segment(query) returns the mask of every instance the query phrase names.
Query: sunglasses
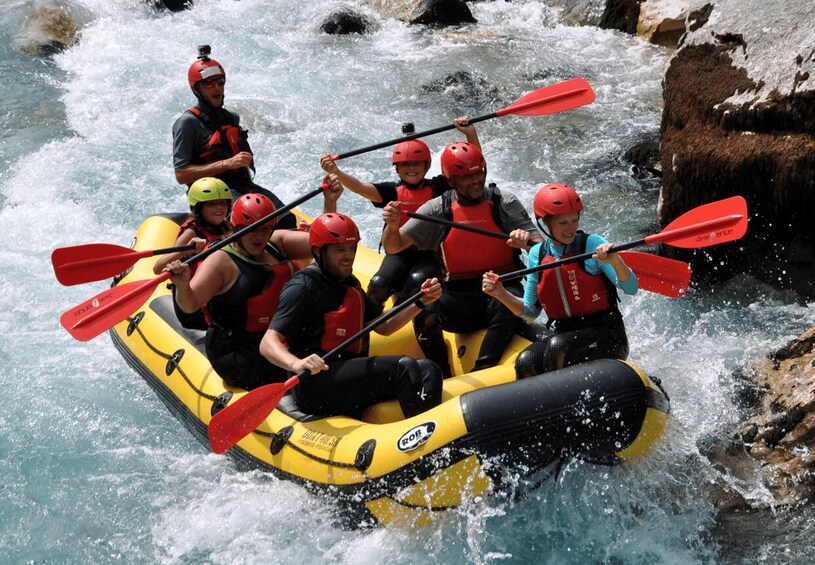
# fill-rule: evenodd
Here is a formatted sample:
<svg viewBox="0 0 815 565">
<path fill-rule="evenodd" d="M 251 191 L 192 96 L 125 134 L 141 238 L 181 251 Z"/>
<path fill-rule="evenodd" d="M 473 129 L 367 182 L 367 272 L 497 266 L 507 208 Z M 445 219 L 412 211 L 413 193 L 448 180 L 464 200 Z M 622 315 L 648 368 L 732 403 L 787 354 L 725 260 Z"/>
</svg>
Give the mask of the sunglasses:
<svg viewBox="0 0 815 565">
<path fill-rule="evenodd" d="M 225 86 L 225 77 L 218 77 L 216 78 L 212 78 L 206 79 L 201 81 L 204 87 L 208 88 L 212 88 L 216 86 Z"/>
</svg>

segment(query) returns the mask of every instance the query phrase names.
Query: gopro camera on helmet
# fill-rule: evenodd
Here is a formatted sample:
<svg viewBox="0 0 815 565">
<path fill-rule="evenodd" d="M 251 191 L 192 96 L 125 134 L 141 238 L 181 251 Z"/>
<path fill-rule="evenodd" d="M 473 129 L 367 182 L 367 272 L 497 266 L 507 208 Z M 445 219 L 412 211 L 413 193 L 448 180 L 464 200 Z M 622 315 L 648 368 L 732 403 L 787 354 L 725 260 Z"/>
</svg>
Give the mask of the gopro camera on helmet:
<svg viewBox="0 0 815 565">
<path fill-rule="evenodd" d="M 210 45 L 198 45 L 198 59 L 202 61 L 209 61 L 209 56 L 211 53 L 211 49 Z"/>
<path fill-rule="evenodd" d="M 415 127 L 413 123 L 412 122 L 402 123 L 401 130 L 403 135 L 410 135 L 414 133 L 415 133 Z"/>
</svg>

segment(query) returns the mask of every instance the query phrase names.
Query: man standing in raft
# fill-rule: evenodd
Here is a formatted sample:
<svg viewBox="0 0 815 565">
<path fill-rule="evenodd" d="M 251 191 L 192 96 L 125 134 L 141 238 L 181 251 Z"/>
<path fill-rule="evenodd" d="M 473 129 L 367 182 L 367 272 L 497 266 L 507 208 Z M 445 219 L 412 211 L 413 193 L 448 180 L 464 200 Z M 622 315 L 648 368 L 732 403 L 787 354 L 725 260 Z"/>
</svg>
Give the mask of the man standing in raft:
<svg viewBox="0 0 815 565">
<path fill-rule="evenodd" d="M 487 329 L 473 370 L 485 369 L 498 364 L 506 348 L 519 327 L 521 321 L 499 301 L 481 292 L 481 276 L 487 269 L 502 273 L 512 271 L 521 266 L 520 249 L 526 249 L 529 238 L 536 242 L 542 240 L 526 211 L 514 195 L 502 192 L 494 185 L 486 186 L 486 164 L 480 149 L 466 142 L 450 144 L 441 155 L 442 174 L 454 189 L 429 201 L 417 210 L 421 214 L 510 235 L 506 241 L 414 218 L 401 225 L 403 206 L 397 201 L 388 203 L 382 212 L 386 227 L 381 238 L 386 253 L 397 253 L 411 246 L 421 249 L 439 249 L 446 272 L 443 296 L 422 314 L 422 319 L 415 322 L 423 329 L 420 344 L 426 356 L 440 364 L 447 378 L 451 372 L 441 330 L 464 333 Z M 520 282 L 509 285 L 510 292 L 523 294 Z"/>
<path fill-rule="evenodd" d="M 519 379 L 579 363 L 602 358 L 627 359 L 629 348 L 623 319 L 619 310 L 617 288 L 629 295 L 637 294 L 638 286 L 636 276 L 617 253 L 608 253 L 612 245 L 599 235 L 585 233 L 578 229 L 583 203 L 574 189 L 564 184 L 551 183 L 540 188 L 534 199 L 533 206 L 538 226 L 549 239 L 531 249 L 528 258 L 528 267 L 593 251 L 593 257 L 582 262 L 569 264 L 527 275 L 525 292 L 522 299 L 506 290 L 493 271 L 483 274 L 483 291 L 499 300 L 517 315 L 533 321 L 539 315 L 542 307 L 555 331 L 531 345 L 519 355 L 516 361 L 516 374 Z"/>
<path fill-rule="evenodd" d="M 321 357 L 361 330 L 363 326 L 381 314 L 382 308 L 366 294 L 353 274 L 353 264 L 360 236 L 357 226 L 349 217 L 337 212 L 320 215 L 311 226 L 309 235 L 311 248 L 315 263 L 297 273 L 283 290 L 276 313 L 261 343 L 260 351 L 269 361 L 291 373 L 309 372 L 292 391 L 298 405 L 303 410 L 310 413 L 360 415 L 365 408 L 375 403 L 397 398 L 405 416 L 409 417 L 434 407 L 441 402 L 442 384 L 441 370 L 434 362 L 398 355 L 367 357 L 369 342 L 367 334 L 349 345 L 329 367 Z M 441 284 L 434 277 L 423 284 L 424 294 L 419 301 L 399 312 L 373 330 L 382 335 L 389 335 L 402 327 L 441 295 Z"/>
<path fill-rule="evenodd" d="M 190 87 L 198 102 L 182 114 L 173 124 L 173 162 L 177 183 L 189 186 L 201 177 L 214 177 L 223 180 L 232 190 L 234 199 L 243 194 L 256 193 L 266 195 L 278 209 L 284 204 L 270 191 L 253 182 L 254 164 L 253 154 L 248 142 L 248 132 L 240 126 L 238 114 L 223 108 L 226 76 L 224 68 L 216 60 L 209 58 L 210 46 L 199 46 L 199 58 L 188 68 L 188 80 Z M 279 218 L 278 227 L 287 229 L 296 227 L 296 219 L 293 214 L 289 213 Z"/>
</svg>

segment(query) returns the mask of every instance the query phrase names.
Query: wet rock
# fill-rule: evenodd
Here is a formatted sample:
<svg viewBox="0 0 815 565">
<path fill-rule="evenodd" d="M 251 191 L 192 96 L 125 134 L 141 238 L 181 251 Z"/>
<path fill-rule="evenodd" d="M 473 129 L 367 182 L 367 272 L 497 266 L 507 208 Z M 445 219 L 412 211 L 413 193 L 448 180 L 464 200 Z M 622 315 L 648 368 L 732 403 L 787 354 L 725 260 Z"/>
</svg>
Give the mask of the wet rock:
<svg viewBox="0 0 815 565">
<path fill-rule="evenodd" d="M 700 442 L 700 450 L 720 472 L 738 477 L 758 476 L 778 504 L 792 504 L 815 499 L 815 327 L 779 350 L 754 363 L 749 372 L 753 377 L 755 385 L 764 389 L 766 393 L 755 414 L 740 425 L 730 439 Z"/>
<path fill-rule="evenodd" d="M 469 8 L 464 0 L 370 0 L 370 5 L 385 17 L 394 18 L 413 24 L 420 24 L 437 27 L 462 25 L 477 22 Z"/>
<path fill-rule="evenodd" d="M 608 0 L 598 26 L 603 29 L 612 29 L 632 34 L 636 33 L 640 10 L 640 4 L 642 0 Z"/>
<path fill-rule="evenodd" d="M 632 171 L 635 177 L 639 179 L 650 177 L 661 177 L 662 173 L 660 155 L 659 141 L 657 136 L 641 140 L 627 150 L 623 155 L 624 160 L 632 165 Z"/>
<path fill-rule="evenodd" d="M 320 27 L 320 31 L 333 35 L 360 34 L 368 33 L 372 23 L 364 16 L 356 12 L 349 10 L 343 10 L 331 14 L 324 20 Z"/>
<path fill-rule="evenodd" d="M 41 6 L 33 9 L 23 28 L 14 40 L 15 45 L 19 50 L 36 55 L 45 56 L 57 53 L 67 48 L 77 40 L 78 26 L 73 16 L 63 6 Z"/>
<path fill-rule="evenodd" d="M 688 2 L 676 0 L 645 0 L 640 6 L 640 11 L 636 30 L 637 34 L 655 44 L 673 48 L 678 47 L 681 37 L 685 34 L 689 16 Z"/>
<path fill-rule="evenodd" d="M 717 282 L 746 272 L 775 287 L 794 290 L 805 299 L 815 297 L 815 231 L 811 229 L 811 212 L 815 207 L 815 57 L 811 43 L 813 25 L 807 9 L 756 0 L 720 0 L 710 9 L 707 3 L 696 2 L 683 45 L 672 58 L 664 80 L 664 108 L 661 127 L 661 153 L 663 180 L 658 214 L 663 227 L 679 215 L 698 205 L 738 194 L 747 198 L 750 220 L 747 236 L 737 242 L 696 250 L 665 250 L 670 255 L 692 263 L 696 282 Z"/>
<path fill-rule="evenodd" d="M 153 4 L 154 8 L 167 10 L 171 12 L 180 12 L 192 8 L 194 3 L 193 0 L 153 0 Z"/>
</svg>

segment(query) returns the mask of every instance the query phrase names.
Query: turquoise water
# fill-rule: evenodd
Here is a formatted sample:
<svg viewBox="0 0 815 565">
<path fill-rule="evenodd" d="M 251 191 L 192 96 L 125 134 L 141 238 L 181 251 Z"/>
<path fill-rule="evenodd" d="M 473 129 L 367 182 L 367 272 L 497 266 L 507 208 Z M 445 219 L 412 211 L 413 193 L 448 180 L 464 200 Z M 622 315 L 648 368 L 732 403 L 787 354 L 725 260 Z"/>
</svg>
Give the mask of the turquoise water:
<svg viewBox="0 0 815 565">
<path fill-rule="evenodd" d="M 317 162 L 322 151 L 343 152 L 397 136 L 404 121 L 424 130 L 449 123 L 457 114 L 486 115 L 536 88 L 578 75 L 589 79 L 598 97 L 593 106 L 538 118 L 506 117 L 478 125 L 492 180 L 529 202 L 538 186 L 555 179 L 576 185 L 589 205 L 583 225 L 623 242 L 654 230 L 657 184 L 637 182 L 619 157 L 634 141 L 659 129 L 662 78 L 668 54 L 633 37 L 588 27 L 565 27 L 545 1 L 471 3 L 480 24 L 460 30 L 428 30 L 385 19 L 361 7 L 377 25 L 374 34 L 333 38 L 317 33 L 323 17 L 341 4 L 329 1 L 199 0 L 192 11 L 173 15 L 156 13 L 134 0 L 84 0 L 77 4 L 89 18 L 78 45 L 52 58 L 37 58 L 12 49 L 29 2 L 8 2 L 0 10 L 0 69 L 3 143 L 0 147 L 0 220 L 8 239 L 0 254 L 0 380 L 6 401 L 0 416 L 0 560 L 12 563 L 277 563 L 416 563 L 571 563 L 808 562 L 814 548 L 811 509 L 763 513 L 763 526 L 741 534 L 718 527 L 713 484 L 730 485 L 758 505 L 770 499 L 760 485 L 720 475 L 696 450 L 699 438 L 729 430 L 740 418 L 732 400 L 733 370 L 781 345 L 815 323 L 813 310 L 744 276 L 712 291 L 693 288 L 681 301 L 643 292 L 622 302 L 632 346 L 631 359 L 665 383 L 675 412 L 662 443 L 645 459 L 615 469 L 574 462 L 520 502 L 497 497 L 475 502 L 423 529 L 349 531 L 340 527 L 332 502 L 260 472 L 238 472 L 227 458 L 211 454 L 178 424 L 144 382 L 127 367 L 105 335 L 87 343 L 76 342 L 59 326 L 59 314 L 104 289 L 105 282 L 64 288 L 55 281 L 49 258 L 54 247 L 99 241 L 126 245 L 146 214 L 184 209 L 183 192 L 172 177 L 170 128 L 176 116 L 193 102 L 185 78 L 198 44 L 209 43 L 228 74 L 227 105 L 243 115 L 257 158 L 257 180 L 288 201 L 316 187 L 322 175 Z M 376 246 L 381 218 L 371 206 L 348 193 L 339 205 L 360 222 L 367 245 Z M 362 178 L 389 180 L 388 149 L 348 159 L 342 166 Z M 431 88 L 456 71 L 470 73 L 472 87 Z M 435 155 L 457 135 L 446 133 L 427 139 Z M 320 205 L 309 201 L 304 210 L 314 215 Z"/>
</svg>

